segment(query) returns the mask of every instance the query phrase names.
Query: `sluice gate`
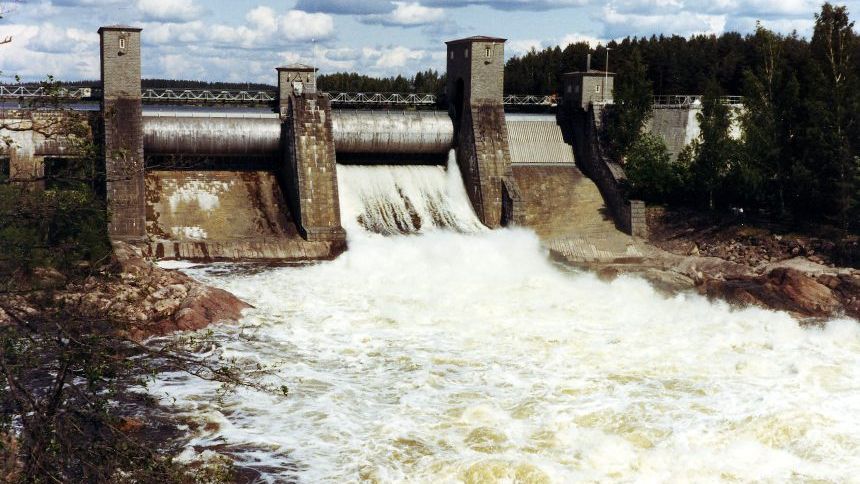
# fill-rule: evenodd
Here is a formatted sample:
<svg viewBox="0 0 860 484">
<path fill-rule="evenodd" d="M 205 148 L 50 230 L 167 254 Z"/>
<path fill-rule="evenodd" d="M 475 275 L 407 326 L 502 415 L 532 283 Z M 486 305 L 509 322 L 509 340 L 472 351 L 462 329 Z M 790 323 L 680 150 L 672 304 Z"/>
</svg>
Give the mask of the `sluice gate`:
<svg viewBox="0 0 860 484">
<path fill-rule="evenodd" d="M 281 151 L 282 121 L 276 113 L 234 113 L 222 110 L 200 111 L 151 111 L 143 110 L 144 151 L 149 155 L 245 156 L 277 156 Z M 332 131 L 335 149 L 339 153 L 384 154 L 447 154 L 454 142 L 454 128 L 448 113 L 436 111 L 374 111 L 338 110 L 332 112 Z"/>
</svg>

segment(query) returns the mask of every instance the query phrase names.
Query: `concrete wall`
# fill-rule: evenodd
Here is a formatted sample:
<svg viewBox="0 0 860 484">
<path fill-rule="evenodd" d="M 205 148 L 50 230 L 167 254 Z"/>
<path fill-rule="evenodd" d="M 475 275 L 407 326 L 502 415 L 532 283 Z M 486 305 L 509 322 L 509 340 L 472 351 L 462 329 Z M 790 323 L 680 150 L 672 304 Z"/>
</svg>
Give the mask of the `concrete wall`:
<svg viewBox="0 0 860 484">
<path fill-rule="evenodd" d="M 147 171 L 146 176 L 147 202 L 147 231 L 150 237 L 149 246 L 152 254 L 164 258 L 184 258 L 208 260 L 237 259 L 303 260 L 329 257 L 330 247 L 324 243 L 306 243 L 300 238 L 288 212 L 282 191 L 274 173 L 265 171 Z"/>
<path fill-rule="evenodd" d="M 684 107 L 655 107 L 652 116 L 646 124 L 645 130 L 662 138 L 666 145 L 673 161 L 677 159 L 678 155 L 695 140 L 699 138 L 701 131 L 697 116 L 702 112 L 701 105 Z M 735 139 L 739 139 L 742 135 L 740 117 L 743 108 L 739 106 L 732 106 L 730 113 L 732 120 L 730 130 L 730 136 Z"/>
<path fill-rule="evenodd" d="M 622 167 L 606 155 L 599 135 L 604 114 L 603 108 L 599 105 L 591 105 L 588 111 L 584 111 L 575 103 L 565 103 L 560 114 L 560 123 L 566 132 L 566 138 L 572 140 L 576 155 L 577 164 L 581 169 L 598 187 L 608 208 L 620 230 L 637 237 L 647 237 L 647 226 L 641 213 L 643 207 L 640 202 L 628 200 L 625 184 L 625 175 Z"/>
<path fill-rule="evenodd" d="M 91 140 L 93 135 L 91 125 L 95 121 L 89 114 L 70 111 L 4 111 L 0 117 L 0 156 L 8 158 L 10 181 L 26 183 L 35 188 L 45 188 L 45 157 L 79 157 L 78 151 L 82 144 Z"/>
</svg>

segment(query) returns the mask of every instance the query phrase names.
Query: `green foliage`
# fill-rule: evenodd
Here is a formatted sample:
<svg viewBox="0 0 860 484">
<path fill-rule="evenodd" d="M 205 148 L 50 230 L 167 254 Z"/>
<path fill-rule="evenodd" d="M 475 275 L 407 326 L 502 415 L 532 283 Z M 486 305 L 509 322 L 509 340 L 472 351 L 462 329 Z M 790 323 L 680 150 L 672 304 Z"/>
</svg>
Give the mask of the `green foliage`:
<svg viewBox="0 0 860 484">
<path fill-rule="evenodd" d="M 610 146 L 616 157 L 624 157 L 639 136 L 646 122 L 652 114 L 653 106 L 653 94 L 650 81 L 647 77 L 646 67 L 638 48 L 634 48 L 634 52 L 628 64 L 620 70 L 615 81 L 614 99 L 615 103 L 613 109 L 609 111 L 606 128 L 607 135 L 610 141 Z"/>
<path fill-rule="evenodd" d="M 30 294 L 26 301 L 38 311 L 27 311 L 0 297 L 0 307 L 11 319 L 11 324 L 0 326 L 0 373 L 5 384 L 0 389 L 0 461 L 7 464 L 0 468 L 0 481 L 26 483 L 59 482 L 127 483 L 156 482 L 184 484 L 235 482 L 234 468 L 223 458 L 190 467 L 172 460 L 184 442 L 175 428 L 178 422 L 153 399 L 138 392 L 146 387 L 151 375 L 161 372 L 182 372 L 222 384 L 226 391 L 241 385 L 276 394 L 276 390 L 245 379 L 250 372 L 229 361 L 209 360 L 194 355 L 202 347 L 211 347 L 215 342 L 211 333 L 191 338 L 169 340 L 161 345 L 140 345 L 120 335 L 124 322 L 116 320 L 82 302 L 59 302 L 48 295 Z M 253 370 L 257 375 L 266 372 L 266 368 Z"/>
<path fill-rule="evenodd" d="M 700 138 L 693 143 L 694 156 L 692 160 L 691 170 L 692 180 L 697 192 L 702 194 L 698 202 L 710 209 L 714 209 L 717 202 L 716 198 L 724 182 L 731 172 L 736 169 L 739 163 L 740 145 L 730 137 L 731 122 L 730 113 L 730 108 L 720 101 L 721 93 L 717 85 L 713 82 L 702 99 L 702 111 L 696 116 L 700 129 Z"/>
<path fill-rule="evenodd" d="M 632 197 L 651 203 L 663 204 L 671 201 L 677 197 L 685 179 L 685 165 L 681 163 L 672 163 L 670 155 L 661 137 L 646 133 L 638 137 L 633 143 L 628 152 L 626 159 L 625 169 Z"/>
<path fill-rule="evenodd" d="M 325 91 L 358 92 L 377 92 L 424 93 L 441 95 L 445 90 L 446 77 L 433 70 L 427 70 L 418 73 L 411 78 L 407 78 L 400 75 L 387 78 L 375 78 L 355 73 L 339 73 L 320 75 L 317 79 L 318 89 Z"/>
<path fill-rule="evenodd" d="M 70 272 L 80 261 L 94 263 L 107 257 L 110 251 L 106 233 L 106 215 L 104 203 L 88 189 L 74 190 L 35 190 L 23 184 L 0 184 L 0 277 L 9 282 L 10 276 L 31 270 L 36 267 L 51 267 Z"/>
</svg>

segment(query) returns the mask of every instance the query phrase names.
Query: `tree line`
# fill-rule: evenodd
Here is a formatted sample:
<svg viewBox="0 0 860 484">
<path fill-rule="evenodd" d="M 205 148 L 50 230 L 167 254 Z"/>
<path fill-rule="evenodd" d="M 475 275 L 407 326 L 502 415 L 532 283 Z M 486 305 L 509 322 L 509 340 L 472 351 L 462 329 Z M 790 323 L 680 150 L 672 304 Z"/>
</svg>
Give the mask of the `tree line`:
<svg viewBox="0 0 860 484">
<path fill-rule="evenodd" d="M 860 231 L 860 39 L 846 8 L 826 3 L 815 17 L 814 33 L 809 41 L 795 34 L 781 35 L 759 25 L 755 33 L 742 39 L 743 63 L 732 57 L 714 65 L 703 82 L 692 76 L 682 82 L 703 83 L 704 100 L 698 119 L 702 134 L 680 154 L 677 161 L 671 160 L 662 139 L 645 131 L 646 122 L 651 115 L 650 97 L 666 79 L 653 74 L 666 71 L 666 65 L 650 66 L 648 49 L 632 41 L 627 58 L 620 60 L 615 90 L 615 106 L 608 116 L 605 135 L 615 155 L 624 161 L 632 195 L 652 203 L 685 205 L 706 209 L 733 209 L 757 212 L 781 221 L 826 223 L 844 230 Z M 744 95 L 744 107 L 733 113 L 733 108 L 720 103 L 719 96 L 730 92 Z M 679 41 L 680 53 L 700 44 L 700 38 L 693 38 L 685 45 Z M 737 139 L 729 135 L 734 118 L 740 125 L 742 135 Z M 668 71 L 685 72 L 688 66 L 680 65 Z M 690 59 L 679 54 L 677 64 L 684 64 Z"/>
</svg>

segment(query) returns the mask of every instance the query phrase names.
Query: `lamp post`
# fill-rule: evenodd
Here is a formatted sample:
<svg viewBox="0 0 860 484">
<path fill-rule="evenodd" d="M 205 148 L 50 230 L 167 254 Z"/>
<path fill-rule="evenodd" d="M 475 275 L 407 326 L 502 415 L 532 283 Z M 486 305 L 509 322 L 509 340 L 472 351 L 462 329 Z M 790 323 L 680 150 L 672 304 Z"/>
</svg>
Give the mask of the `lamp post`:
<svg viewBox="0 0 860 484">
<path fill-rule="evenodd" d="M 603 87 L 602 90 L 603 92 L 602 99 L 604 103 L 606 100 L 606 89 L 608 82 L 608 73 L 609 57 L 609 53 L 612 49 L 608 47 L 606 49 L 606 59 L 604 73 Z"/>
</svg>

